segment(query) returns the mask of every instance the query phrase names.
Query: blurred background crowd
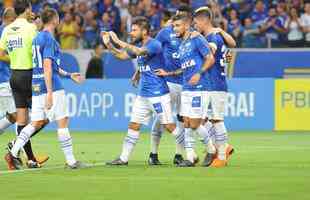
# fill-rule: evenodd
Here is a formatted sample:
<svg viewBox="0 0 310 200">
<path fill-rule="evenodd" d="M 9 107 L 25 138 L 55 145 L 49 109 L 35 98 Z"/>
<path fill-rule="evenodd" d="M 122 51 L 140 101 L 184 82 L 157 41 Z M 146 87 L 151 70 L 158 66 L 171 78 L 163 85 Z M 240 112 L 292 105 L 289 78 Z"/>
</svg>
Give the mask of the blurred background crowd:
<svg viewBox="0 0 310 200">
<path fill-rule="evenodd" d="M 113 31 L 123 38 L 127 38 L 130 29 L 131 21 L 134 16 L 142 15 L 148 17 L 150 21 L 153 35 L 163 26 L 165 21 L 172 15 L 181 4 L 189 4 L 193 9 L 207 5 L 211 8 L 214 14 L 214 24 L 222 28 L 232 35 L 238 42 L 238 48 L 291 47 L 310 47 L 310 1 L 304 0 L 198 0 L 32 0 L 33 13 L 39 13 L 43 8 L 52 7 L 59 11 L 61 19 L 61 23 L 57 31 L 57 37 L 61 45 L 62 49 L 93 49 L 100 42 L 99 35 L 100 31 Z M 12 3 L 12 0 L 3 0 L 1 4 L 1 10 Z"/>
</svg>

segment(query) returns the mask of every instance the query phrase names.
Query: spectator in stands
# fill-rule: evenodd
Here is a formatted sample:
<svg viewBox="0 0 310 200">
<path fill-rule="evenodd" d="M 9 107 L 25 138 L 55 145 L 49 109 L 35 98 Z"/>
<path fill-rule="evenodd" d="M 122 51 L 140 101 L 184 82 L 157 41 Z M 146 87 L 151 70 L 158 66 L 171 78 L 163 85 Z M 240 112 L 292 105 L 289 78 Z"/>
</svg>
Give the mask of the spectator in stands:
<svg viewBox="0 0 310 200">
<path fill-rule="evenodd" d="M 267 18 L 266 5 L 265 5 L 263 0 L 257 0 L 255 4 L 255 6 L 254 10 L 251 15 L 252 19 L 252 21 L 255 25 L 260 26 L 263 24 L 265 19 Z"/>
<path fill-rule="evenodd" d="M 287 33 L 288 45 L 290 47 L 302 47 L 304 44 L 301 19 L 299 18 L 297 9 L 295 8 L 291 8 L 288 20 L 286 21 L 285 28 L 287 29 L 288 35 Z"/>
<path fill-rule="evenodd" d="M 72 13 L 69 12 L 65 14 L 64 19 L 60 24 L 59 27 L 58 32 L 60 40 L 60 45 L 62 49 L 77 49 L 78 47 L 78 39 L 80 36 L 79 28 L 77 24 L 74 20 Z"/>
<path fill-rule="evenodd" d="M 280 34 L 285 33 L 286 31 L 280 20 L 277 15 L 275 7 L 271 7 L 268 12 L 268 16 L 265 20 L 261 28 L 261 31 L 265 33 L 268 40 L 268 46 L 271 47 L 281 47 Z"/>
<path fill-rule="evenodd" d="M 103 14 L 103 13 L 108 12 L 112 18 L 111 20 L 112 24 L 112 30 L 116 33 L 120 34 L 121 22 L 121 20 L 119 8 L 114 5 L 113 0 L 99 0 L 99 1 L 97 4 L 97 9 L 98 17 L 101 18 Z"/>
<path fill-rule="evenodd" d="M 104 12 L 102 16 L 98 23 L 100 32 L 103 31 L 112 31 L 112 23 L 110 15 L 108 12 Z"/>
<path fill-rule="evenodd" d="M 239 6 L 238 10 L 239 14 L 239 18 L 240 20 L 244 20 L 247 16 L 248 17 L 251 12 L 254 5 L 254 1 L 252 0 L 243 0 L 239 1 Z"/>
<path fill-rule="evenodd" d="M 171 0 L 170 3 L 168 3 L 166 8 L 169 12 L 174 13 L 175 13 L 179 6 L 181 2 L 179 1 L 181 0 Z"/>
<path fill-rule="evenodd" d="M 219 27 L 226 31 L 227 31 L 228 22 L 224 17 L 222 14 L 220 6 L 216 3 L 212 2 L 208 5 L 210 5 L 210 8 L 213 14 L 213 20 L 214 26 Z"/>
<path fill-rule="evenodd" d="M 260 30 L 258 25 L 252 22 L 252 19 L 249 17 L 244 20 L 244 30 L 242 33 L 242 47 L 245 48 L 260 48 L 265 47 L 265 43 L 260 36 Z"/>
<path fill-rule="evenodd" d="M 286 3 L 281 1 L 280 3 L 279 1 L 276 8 L 278 17 L 281 23 L 281 25 L 280 26 L 285 28 L 285 25 L 288 18 L 288 13 L 287 15 L 286 8 L 287 4 Z M 283 32 L 279 34 L 280 40 L 284 47 L 284 43 L 287 43 L 287 32 Z"/>
<path fill-rule="evenodd" d="M 228 30 L 226 31 L 232 35 L 239 45 L 240 45 L 241 38 L 243 30 L 243 29 L 242 25 L 238 17 L 238 14 L 236 10 L 232 9 L 229 14 L 230 17 L 228 23 Z"/>
<path fill-rule="evenodd" d="M 155 2 L 154 1 L 151 5 L 149 12 L 147 12 L 148 14 L 148 18 L 150 21 L 150 23 L 152 35 L 154 35 L 159 31 L 161 27 L 160 28 L 161 22 L 161 13 L 159 11 L 159 4 L 158 4 Z"/>
<path fill-rule="evenodd" d="M 305 34 L 305 45 L 306 47 L 310 47 L 310 2 L 309 2 L 305 3 L 304 11 L 306 12 L 301 16 L 301 20 L 303 31 Z"/>
<path fill-rule="evenodd" d="M 87 49 L 96 47 L 95 46 L 97 41 L 97 32 L 98 34 L 97 26 L 97 22 L 95 19 L 95 18 L 94 14 L 92 10 L 88 10 L 85 15 L 84 18 L 84 23 L 82 28 L 83 38 L 83 47 Z"/>
<path fill-rule="evenodd" d="M 164 10 L 162 15 L 161 22 L 161 28 L 167 26 L 167 24 L 170 24 L 168 23 L 172 16 L 172 15 L 168 10 Z"/>
<path fill-rule="evenodd" d="M 123 35 L 123 37 L 127 37 L 126 32 L 126 26 L 127 20 L 130 16 L 129 7 L 129 0 L 118 0 L 114 3 L 117 5 L 118 5 L 120 11 L 121 21 L 121 33 L 125 33 Z"/>
<path fill-rule="evenodd" d="M 97 44 L 95 48 L 95 53 L 89 62 L 88 65 L 86 73 L 86 79 L 95 78 L 100 79 L 104 78 L 104 72 L 102 56 L 103 51 L 103 47 L 101 44 Z"/>
<path fill-rule="evenodd" d="M 38 14 L 39 14 L 39 13 L 42 8 L 42 2 L 41 2 L 38 0 L 31 0 L 32 10 L 33 13 Z"/>
<path fill-rule="evenodd" d="M 77 5 L 76 15 L 77 14 L 78 14 L 82 16 L 84 16 L 90 8 L 87 4 L 86 1 L 80 1 Z"/>
</svg>

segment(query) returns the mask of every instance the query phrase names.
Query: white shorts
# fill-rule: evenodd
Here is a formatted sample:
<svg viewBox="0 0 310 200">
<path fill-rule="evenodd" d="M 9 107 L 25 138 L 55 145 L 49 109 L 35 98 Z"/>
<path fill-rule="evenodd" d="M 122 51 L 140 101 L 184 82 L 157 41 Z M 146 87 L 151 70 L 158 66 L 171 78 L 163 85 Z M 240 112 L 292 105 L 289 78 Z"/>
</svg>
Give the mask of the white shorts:
<svg viewBox="0 0 310 200">
<path fill-rule="evenodd" d="M 221 91 L 213 91 L 205 93 L 204 99 L 205 117 L 208 117 L 209 119 L 218 120 L 224 120 L 225 107 L 227 102 L 227 92 Z M 210 107 L 210 111 L 209 109 Z"/>
<path fill-rule="evenodd" d="M 7 82 L 0 84 L 0 116 L 3 116 L 7 113 L 5 112 L 12 113 L 16 112 L 16 109 L 14 99 L 12 95 L 12 90 L 11 92 L 10 84 Z"/>
<path fill-rule="evenodd" d="M 135 100 L 131 116 L 131 122 L 147 125 L 149 122 L 154 113 L 159 120 L 160 124 L 167 124 L 174 123 L 174 122 L 171 105 L 171 99 L 169 94 L 167 94 L 162 96 L 156 97 L 148 97 L 150 98 L 145 97 L 137 96 Z"/>
<path fill-rule="evenodd" d="M 169 88 L 171 99 L 172 104 L 172 108 L 174 109 L 177 114 L 179 114 L 181 109 L 181 97 L 182 89 L 182 85 L 170 82 L 167 82 L 167 84 Z"/>
<path fill-rule="evenodd" d="M 38 121 L 48 119 L 51 121 L 60 120 L 65 118 L 69 116 L 68 114 L 67 103 L 65 92 L 64 90 L 60 90 L 53 92 L 53 105 L 51 109 L 46 111 L 45 106 L 46 98 L 46 94 L 44 94 L 37 96 L 32 96 L 32 103 L 31 120 L 34 121 Z"/>
<path fill-rule="evenodd" d="M 181 97 L 181 116 L 187 117 L 193 119 L 200 119 L 204 117 L 204 110 L 203 103 L 204 91 L 183 91 Z"/>
</svg>

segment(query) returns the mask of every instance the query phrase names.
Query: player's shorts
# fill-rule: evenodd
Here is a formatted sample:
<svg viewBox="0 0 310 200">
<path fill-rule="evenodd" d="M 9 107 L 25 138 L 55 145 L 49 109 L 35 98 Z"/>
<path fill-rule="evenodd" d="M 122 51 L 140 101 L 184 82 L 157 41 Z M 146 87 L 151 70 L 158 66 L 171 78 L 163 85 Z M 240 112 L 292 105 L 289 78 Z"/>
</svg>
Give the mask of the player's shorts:
<svg viewBox="0 0 310 200">
<path fill-rule="evenodd" d="M 53 91 L 53 104 L 51 109 L 47 110 L 45 109 L 46 101 L 46 95 L 48 94 L 44 94 L 32 97 L 32 103 L 31 120 L 34 121 L 39 121 L 47 119 L 49 119 L 49 121 L 55 121 L 63 119 L 69 116 L 68 114 L 68 110 L 65 92 L 64 90 Z"/>
<path fill-rule="evenodd" d="M 134 103 L 131 118 L 131 122 L 147 125 L 154 114 L 156 115 L 156 116 L 159 120 L 160 124 L 169 124 L 174 123 L 174 120 L 172 112 L 171 103 L 171 99 L 170 94 L 165 94 L 165 95 L 157 97 L 145 97 L 137 96 Z"/>
<path fill-rule="evenodd" d="M 225 108 L 227 101 L 227 92 L 221 91 L 209 91 L 211 92 L 206 92 L 204 98 L 205 117 L 208 117 L 209 119 L 218 120 L 224 120 Z M 210 111 L 209 109 L 210 107 Z"/>
<path fill-rule="evenodd" d="M 183 91 L 181 95 L 181 116 L 186 117 L 193 119 L 202 119 L 204 115 L 204 109 L 203 104 L 204 100 L 203 99 L 205 91 Z"/>
<path fill-rule="evenodd" d="M 16 111 L 15 103 L 13 98 L 12 93 L 9 82 L 5 82 L 0 84 L 0 116 L 2 116 L 6 114 L 6 112 L 11 113 L 17 112 Z"/>
<path fill-rule="evenodd" d="M 174 111 L 178 114 L 180 113 L 181 105 L 181 97 L 182 89 L 182 85 L 170 82 L 167 82 L 167 84 L 169 88 L 171 99 L 172 104 L 172 108 L 176 110 Z"/>
<path fill-rule="evenodd" d="M 10 86 L 11 86 L 16 108 L 29 108 L 31 107 L 32 89 L 32 70 L 12 70 L 12 73 L 10 81 Z"/>
</svg>

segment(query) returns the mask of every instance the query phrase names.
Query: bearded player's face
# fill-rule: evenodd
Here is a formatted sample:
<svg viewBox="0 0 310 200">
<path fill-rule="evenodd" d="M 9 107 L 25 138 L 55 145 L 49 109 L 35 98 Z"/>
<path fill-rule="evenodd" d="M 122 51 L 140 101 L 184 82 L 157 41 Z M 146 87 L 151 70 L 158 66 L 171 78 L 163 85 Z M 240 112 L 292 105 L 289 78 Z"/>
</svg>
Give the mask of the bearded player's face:
<svg viewBox="0 0 310 200">
<path fill-rule="evenodd" d="M 137 43 L 141 41 L 142 39 L 142 29 L 137 25 L 133 24 L 131 28 L 132 28 L 131 33 L 130 31 L 130 36 L 132 40 L 133 43 Z"/>
<path fill-rule="evenodd" d="M 176 37 L 183 37 L 184 33 L 185 34 L 187 27 L 185 22 L 183 21 L 185 20 L 177 20 L 173 22 L 173 29 L 176 35 Z"/>
</svg>

